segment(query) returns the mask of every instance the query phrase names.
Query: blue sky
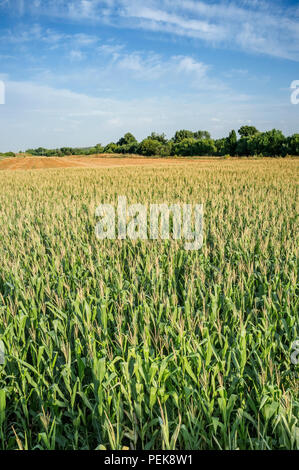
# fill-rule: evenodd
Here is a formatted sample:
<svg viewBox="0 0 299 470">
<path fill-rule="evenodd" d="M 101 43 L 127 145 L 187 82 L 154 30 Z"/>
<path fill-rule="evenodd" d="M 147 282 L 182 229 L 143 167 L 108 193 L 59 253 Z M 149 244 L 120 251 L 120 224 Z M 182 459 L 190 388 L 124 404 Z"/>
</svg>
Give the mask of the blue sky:
<svg viewBox="0 0 299 470">
<path fill-rule="evenodd" d="M 209 130 L 214 138 L 221 137 L 244 124 L 256 125 L 261 131 L 279 127 L 286 134 L 299 133 L 299 107 L 290 103 L 290 83 L 299 79 L 299 1 L 283 0 L 204 1 L 194 0 L 30 0 L 0 0 L 0 78 L 6 86 L 6 103 L 0 106 L 0 151 L 24 149 L 34 147 L 84 146 L 116 140 L 127 131 L 133 132 L 139 140 L 153 131 L 165 132 L 170 138 L 178 128 Z"/>
</svg>

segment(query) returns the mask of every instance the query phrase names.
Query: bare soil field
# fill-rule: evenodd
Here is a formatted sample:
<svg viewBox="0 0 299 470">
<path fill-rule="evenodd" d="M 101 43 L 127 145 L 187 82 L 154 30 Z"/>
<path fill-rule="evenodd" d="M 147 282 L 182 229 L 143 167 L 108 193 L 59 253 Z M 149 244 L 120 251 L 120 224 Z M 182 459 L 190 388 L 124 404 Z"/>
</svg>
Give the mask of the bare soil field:
<svg viewBox="0 0 299 470">
<path fill-rule="evenodd" d="M 24 156 L 12 158 L 6 158 L 0 161 L 0 170 L 23 170 L 71 168 L 96 168 L 100 167 L 107 168 L 112 167 L 135 166 L 152 166 L 175 165 L 180 165 L 185 164 L 187 159 L 190 162 L 198 160 L 184 157 L 172 159 L 170 158 L 161 158 L 134 156 L 129 157 L 106 155 L 102 155 L 100 156 L 79 156 L 57 157 L 42 157 Z M 210 162 L 210 159 L 205 159 L 201 158 L 200 162 Z"/>
</svg>

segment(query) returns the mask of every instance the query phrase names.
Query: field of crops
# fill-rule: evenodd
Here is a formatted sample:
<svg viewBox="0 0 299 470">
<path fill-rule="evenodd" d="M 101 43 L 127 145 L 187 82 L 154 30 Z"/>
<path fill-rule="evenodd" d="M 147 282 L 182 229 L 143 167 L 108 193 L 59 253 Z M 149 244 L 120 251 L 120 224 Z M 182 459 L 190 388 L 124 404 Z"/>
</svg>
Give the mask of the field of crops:
<svg viewBox="0 0 299 470">
<path fill-rule="evenodd" d="M 297 275 L 298 269 L 298 159 L 239 160 L 229 159 L 204 162 L 199 161 L 176 166 L 63 169 L 0 172 L 0 338 L 5 346 L 5 364 L 0 366 L 0 449 L 217 449 L 299 449 L 298 365 L 291 361 L 292 345 L 299 335 Z M 126 195 L 129 203 L 204 203 L 204 247 L 199 251 L 185 251 L 183 241 L 100 241 L 95 237 L 96 207 L 101 203 L 115 203 L 119 195 Z"/>
</svg>

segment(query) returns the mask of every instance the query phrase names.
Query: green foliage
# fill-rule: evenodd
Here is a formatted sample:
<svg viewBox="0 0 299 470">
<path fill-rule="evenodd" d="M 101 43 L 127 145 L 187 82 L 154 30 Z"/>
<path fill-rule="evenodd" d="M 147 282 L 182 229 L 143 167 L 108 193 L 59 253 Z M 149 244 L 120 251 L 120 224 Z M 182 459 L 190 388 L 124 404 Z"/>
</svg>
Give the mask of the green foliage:
<svg viewBox="0 0 299 470">
<path fill-rule="evenodd" d="M 228 152 L 230 155 L 234 155 L 236 154 L 237 142 L 237 136 L 235 130 L 232 130 L 229 135 L 226 142 Z"/>
<path fill-rule="evenodd" d="M 73 152 L 72 148 L 64 147 L 60 149 L 61 153 L 64 155 L 69 156 L 73 154 Z"/>
<path fill-rule="evenodd" d="M 256 154 L 261 154 L 265 156 L 281 156 L 285 155 L 285 148 L 286 140 L 283 134 L 280 130 L 273 129 L 273 130 L 266 132 L 257 134 L 251 137 L 249 141 L 249 150 L 251 155 Z"/>
<path fill-rule="evenodd" d="M 117 143 L 117 145 L 121 146 L 128 145 L 135 143 L 137 143 L 137 141 L 135 137 L 130 133 L 126 133 Z"/>
<path fill-rule="evenodd" d="M 252 139 L 250 138 L 252 137 L 241 137 L 240 141 L 239 139 L 236 146 L 236 154 L 240 156 L 249 156 L 250 154 L 250 147 L 251 149 L 250 143 Z"/>
<path fill-rule="evenodd" d="M 197 140 L 193 138 L 187 138 L 173 145 L 172 151 L 175 155 L 182 156 L 201 156 L 216 155 L 217 149 L 213 140 L 205 138 L 203 139 Z"/>
<path fill-rule="evenodd" d="M 115 143 L 112 142 L 108 144 L 104 147 L 104 152 L 102 153 L 119 153 L 120 149 L 120 146 L 119 146 Z"/>
<path fill-rule="evenodd" d="M 95 153 L 98 154 L 103 153 L 104 149 L 105 148 L 101 145 L 103 144 L 97 144 L 95 147 L 95 151 L 96 149 Z"/>
<path fill-rule="evenodd" d="M 140 154 L 143 155 L 148 156 L 161 155 L 161 154 L 163 150 L 163 144 L 159 141 L 154 139 L 148 138 L 143 140 L 140 144 L 138 148 Z"/>
<path fill-rule="evenodd" d="M 189 139 L 193 139 L 197 140 L 204 139 L 210 139 L 211 137 L 209 132 L 207 131 L 201 131 L 201 130 L 194 132 L 187 130 L 178 130 L 180 131 L 176 131 L 175 135 L 173 138 L 174 143 L 179 143 L 184 140 Z"/>
<path fill-rule="evenodd" d="M 248 137 L 259 133 L 259 132 L 254 126 L 250 126 L 246 125 L 247 126 L 242 126 L 238 131 L 239 135 L 242 137 Z"/>
<path fill-rule="evenodd" d="M 194 132 L 193 137 L 194 135 L 194 138 L 199 140 L 204 139 L 211 139 L 211 136 L 209 132 L 208 131 L 204 131 L 201 130 Z"/>
<path fill-rule="evenodd" d="M 223 138 L 215 140 L 216 154 L 216 155 L 220 156 L 224 156 L 228 151 L 227 140 L 226 138 Z"/>
<path fill-rule="evenodd" d="M 16 157 L 16 154 L 13 152 L 9 152 L 1 153 L 0 151 L 0 156 L 9 157 Z"/>
<path fill-rule="evenodd" d="M 190 138 L 185 138 L 181 140 L 177 140 L 174 144 L 172 150 L 175 155 L 182 156 L 192 156 L 196 155 L 196 140 L 192 137 Z"/>
<path fill-rule="evenodd" d="M 145 139 L 139 143 L 132 133 L 127 133 L 116 143 L 112 142 L 103 147 L 100 143 L 93 147 L 79 148 L 64 147 L 60 149 L 51 149 L 39 148 L 25 151 L 31 155 L 44 156 L 87 155 L 105 153 L 128 154 L 139 154 L 149 156 L 155 155 L 166 156 L 172 155 L 191 156 L 199 156 L 210 155 L 223 156 L 227 154 L 242 156 L 250 156 L 257 155 L 272 156 L 299 155 L 299 133 L 286 138 L 281 131 L 276 129 L 266 132 L 260 132 L 253 126 L 242 126 L 238 131 L 241 137 L 238 141 L 236 133 L 233 129 L 227 138 L 212 140 L 209 132 L 200 130 L 195 132 L 187 130 L 181 130 L 177 131 L 172 139 L 167 140 L 166 135 L 153 132 Z"/>
<path fill-rule="evenodd" d="M 217 150 L 216 146 L 213 140 L 207 137 L 206 137 L 196 141 L 195 148 L 195 154 L 201 156 L 212 156 L 216 154 Z"/>
<path fill-rule="evenodd" d="M 45 156 L 49 157 L 58 156 L 58 157 L 74 155 L 92 155 L 98 153 L 103 153 L 104 149 L 101 144 L 97 144 L 97 145 L 93 147 L 77 148 L 67 147 L 63 147 L 59 149 L 47 149 L 40 147 L 36 149 L 28 149 L 25 153 L 35 156 Z"/>
<path fill-rule="evenodd" d="M 299 134 L 294 134 L 293 136 L 287 137 L 285 145 L 286 148 L 285 149 L 286 153 L 292 155 L 299 155 Z"/>
<path fill-rule="evenodd" d="M 0 366 L 0 449 L 71 450 L 105 449 L 188 450 L 234 449 L 243 450 L 298 449 L 298 367 L 291 362 L 292 343 L 298 338 L 298 279 L 297 258 L 298 236 L 296 199 L 298 164 L 297 160 L 263 161 L 257 167 L 255 161 L 215 161 L 166 166 L 162 169 L 130 167 L 32 172 L 0 172 L 0 340 L 5 344 L 5 364 Z M 100 202 L 115 203 L 117 194 L 126 194 L 130 203 L 205 202 L 205 243 L 200 251 L 186 251 L 182 241 L 97 240 L 93 231 L 97 220 L 93 213 Z"/>
<path fill-rule="evenodd" d="M 167 144 L 168 141 L 165 134 L 164 133 L 160 134 L 156 133 L 157 132 L 152 132 L 150 136 L 148 136 L 148 139 L 155 140 L 156 140 L 163 144 Z"/>
<path fill-rule="evenodd" d="M 186 130 L 179 130 L 178 132 L 177 130 L 173 139 L 174 143 L 178 143 L 184 140 L 189 139 L 194 139 L 194 134 L 192 131 Z"/>
</svg>

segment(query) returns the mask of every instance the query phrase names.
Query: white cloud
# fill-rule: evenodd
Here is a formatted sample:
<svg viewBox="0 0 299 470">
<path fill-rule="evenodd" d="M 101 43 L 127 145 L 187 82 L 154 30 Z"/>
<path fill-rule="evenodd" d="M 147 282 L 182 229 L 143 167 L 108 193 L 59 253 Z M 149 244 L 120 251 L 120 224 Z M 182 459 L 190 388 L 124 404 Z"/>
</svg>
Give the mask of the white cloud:
<svg viewBox="0 0 299 470">
<path fill-rule="evenodd" d="M 151 54 L 145 56 L 142 53 L 135 52 L 131 53 L 125 53 L 119 56 L 118 60 L 116 63 L 116 67 L 130 73 L 133 73 L 135 78 L 146 80 L 155 80 L 157 79 L 169 71 L 169 62 L 162 59 L 159 55 L 155 55 Z"/>
<path fill-rule="evenodd" d="M 0 127 L 6 131 L 2 134 L 0 151 L 15 150 L 41 146 L 52 147 L 91 145 L 100 142 L 105 143 L 117 139 L 127 131 L 131 131 L 140 139 L 146 136 L 152 131 L 166 132 L 169 137 L 179 128 L 199 129 L 208 129 L 214 137 L 226 136 L 231 129 L 249 121 L 262 130 L 273 127 L 281 127 L 286 132 L 295 132 L 297 111 L 296 106 L 278 103 L 266 106 L 265 103 L 240 101 L 237 96 L 233 100 L 231 95 L 225 96 L 214 94 L 210 96 L 208 102 L 201 95 L 193 95 L 188 98 L 165 98 L 115 99 L 99 98 L 62 89 L 42 86 L 29 82 L 17 82 L 7 81 L 6 105 L 0 107 Z"/>
<path fill-rule="evenodd" d="M 36 23 L 32 25 L 22 25 L 15 28 L 6 30 L 4 34 L 2 32 L 1 40 L 5 43 L 25 43 L 39 42 L 39 44 L 43 43 L 51 45 L 55 44 L 66 45 L 69 47 L 71 44 L 80 46 L 81 47 L 87 47 L 92 46 L 98 42 L 100 38 L 94 35 L 89 35 L 84 33 L 70 34 L 62 33 L 49 28 L 44 29 L 41 25 Z"/>
<path fill-rule="evenodd" d="M 124 48 L 124 45 L 116 44 L 102 44 L 102 45 L 97 48 L 99 49 L 97 49 L 99 53 L 107 56 L 110 60 L 115 61 L 121 56 L 121 52 Z"/>
<path fill-rule="evenodd" d="M 217 0 L 211 1 L 191 0 L 135 0 L 44 0 L 25 3 L 21 0 L 12 0 L 0 3 L 0 8 L 6 9 L 12 8 L 22 16 L 25 12 L 40 16 L 55 17 L 70 21 L 92 24 L 104 22 L 119 28 L 145 29 L 152 32 L 183 36 L 205 41 L 214 46 L 231 48 L 253 53 L 264 54 L 299 61 L 299 7 L 287 8 L 283 1 L 261 0 L 257 1 Z"/>
<path fill-rule="evenodd" d="M 82 33 L 78 34 L 74 34 L 73 36 L 69 36 L 70 40 L 71 39 L 79 45 L 84 46 L 88 46 L 86 47 L 93 45 L 99 41 L 99 37 L 93 36 L 95 35 L 90 35 Z"/>
<path fill-rule="evenodd" d="M 199 79 L 205 77 L 209 68 L 209 66 L 201 62 L 199 62 L 195 61 L 192 57 L 183 57 L 181 58 L 177 58 L 179 59 L 178 66 L 178 71 L 181 71 L 193 74 Z"/>
<path fill-rule="evenodd" d="M 123 0 L 122 16 L 137 20 L 133 26 L 153 31 L 166 32 L 183 36 L 203 39 L 221 47 L 240 48 L 245 51 L 270 55 L 299 61 L 299 30 L 298 13 L 294 10 L 288 10 L 281 8 L 271 2 L 243 2 L 230 2 L 218 1 L 211 4 L 203 1 L 177 0 L 151 1 L 152 8 L 144 7 L 142 2 L 135 0 L 129 2 Z"/>
<path fill-rule="evenodd" d="M 76 61 L 81 61 L 84 57 L 84 53 L 83 55 L 82 51 L 78 50 L 71 50 L 69 55 L 71 60 Z"/>
<path fill-rule="evenodd" d="M 181 77 L 182 80 L 187 76 L 199 81 L 203 84 L 204 80 L 208 79 L 208 71 L 210 67 L 202 62 L 197 61 L 193 58 L 188 56 L 172 56 L 168 59 L 158 54 L 150 53 L 146 53 L 139 51 L 129 53 L 121 47 L 106 45 L 101 45 L 100 50 L 112 57 L 113 67 L 133 74 L 134 79 L 150 80 L 155 80 L 168 77 L 169 83 L 175 77 Z M 109 73 L 113 73 L 111 67 Z"/>
<path fill-rule="evenodd" d="M 129 4 L 123 11 L 124 16 L 139 18 L 146 20 L 150 20 L 151 24 L 162 30 L 166 25 L 175 31 L 175 26 L 180 34 L 185 31 L 186 35 L 193 35 L 196 37 L 208 40 L 220 40 L 225 38 L 226 34 L 225 28 L 221 25 L 216 25 L 212 23 L 198 19 L 186 18 L 158 9 L 152 9 L 144 7 L 133 6 Z"/>
</svg>

